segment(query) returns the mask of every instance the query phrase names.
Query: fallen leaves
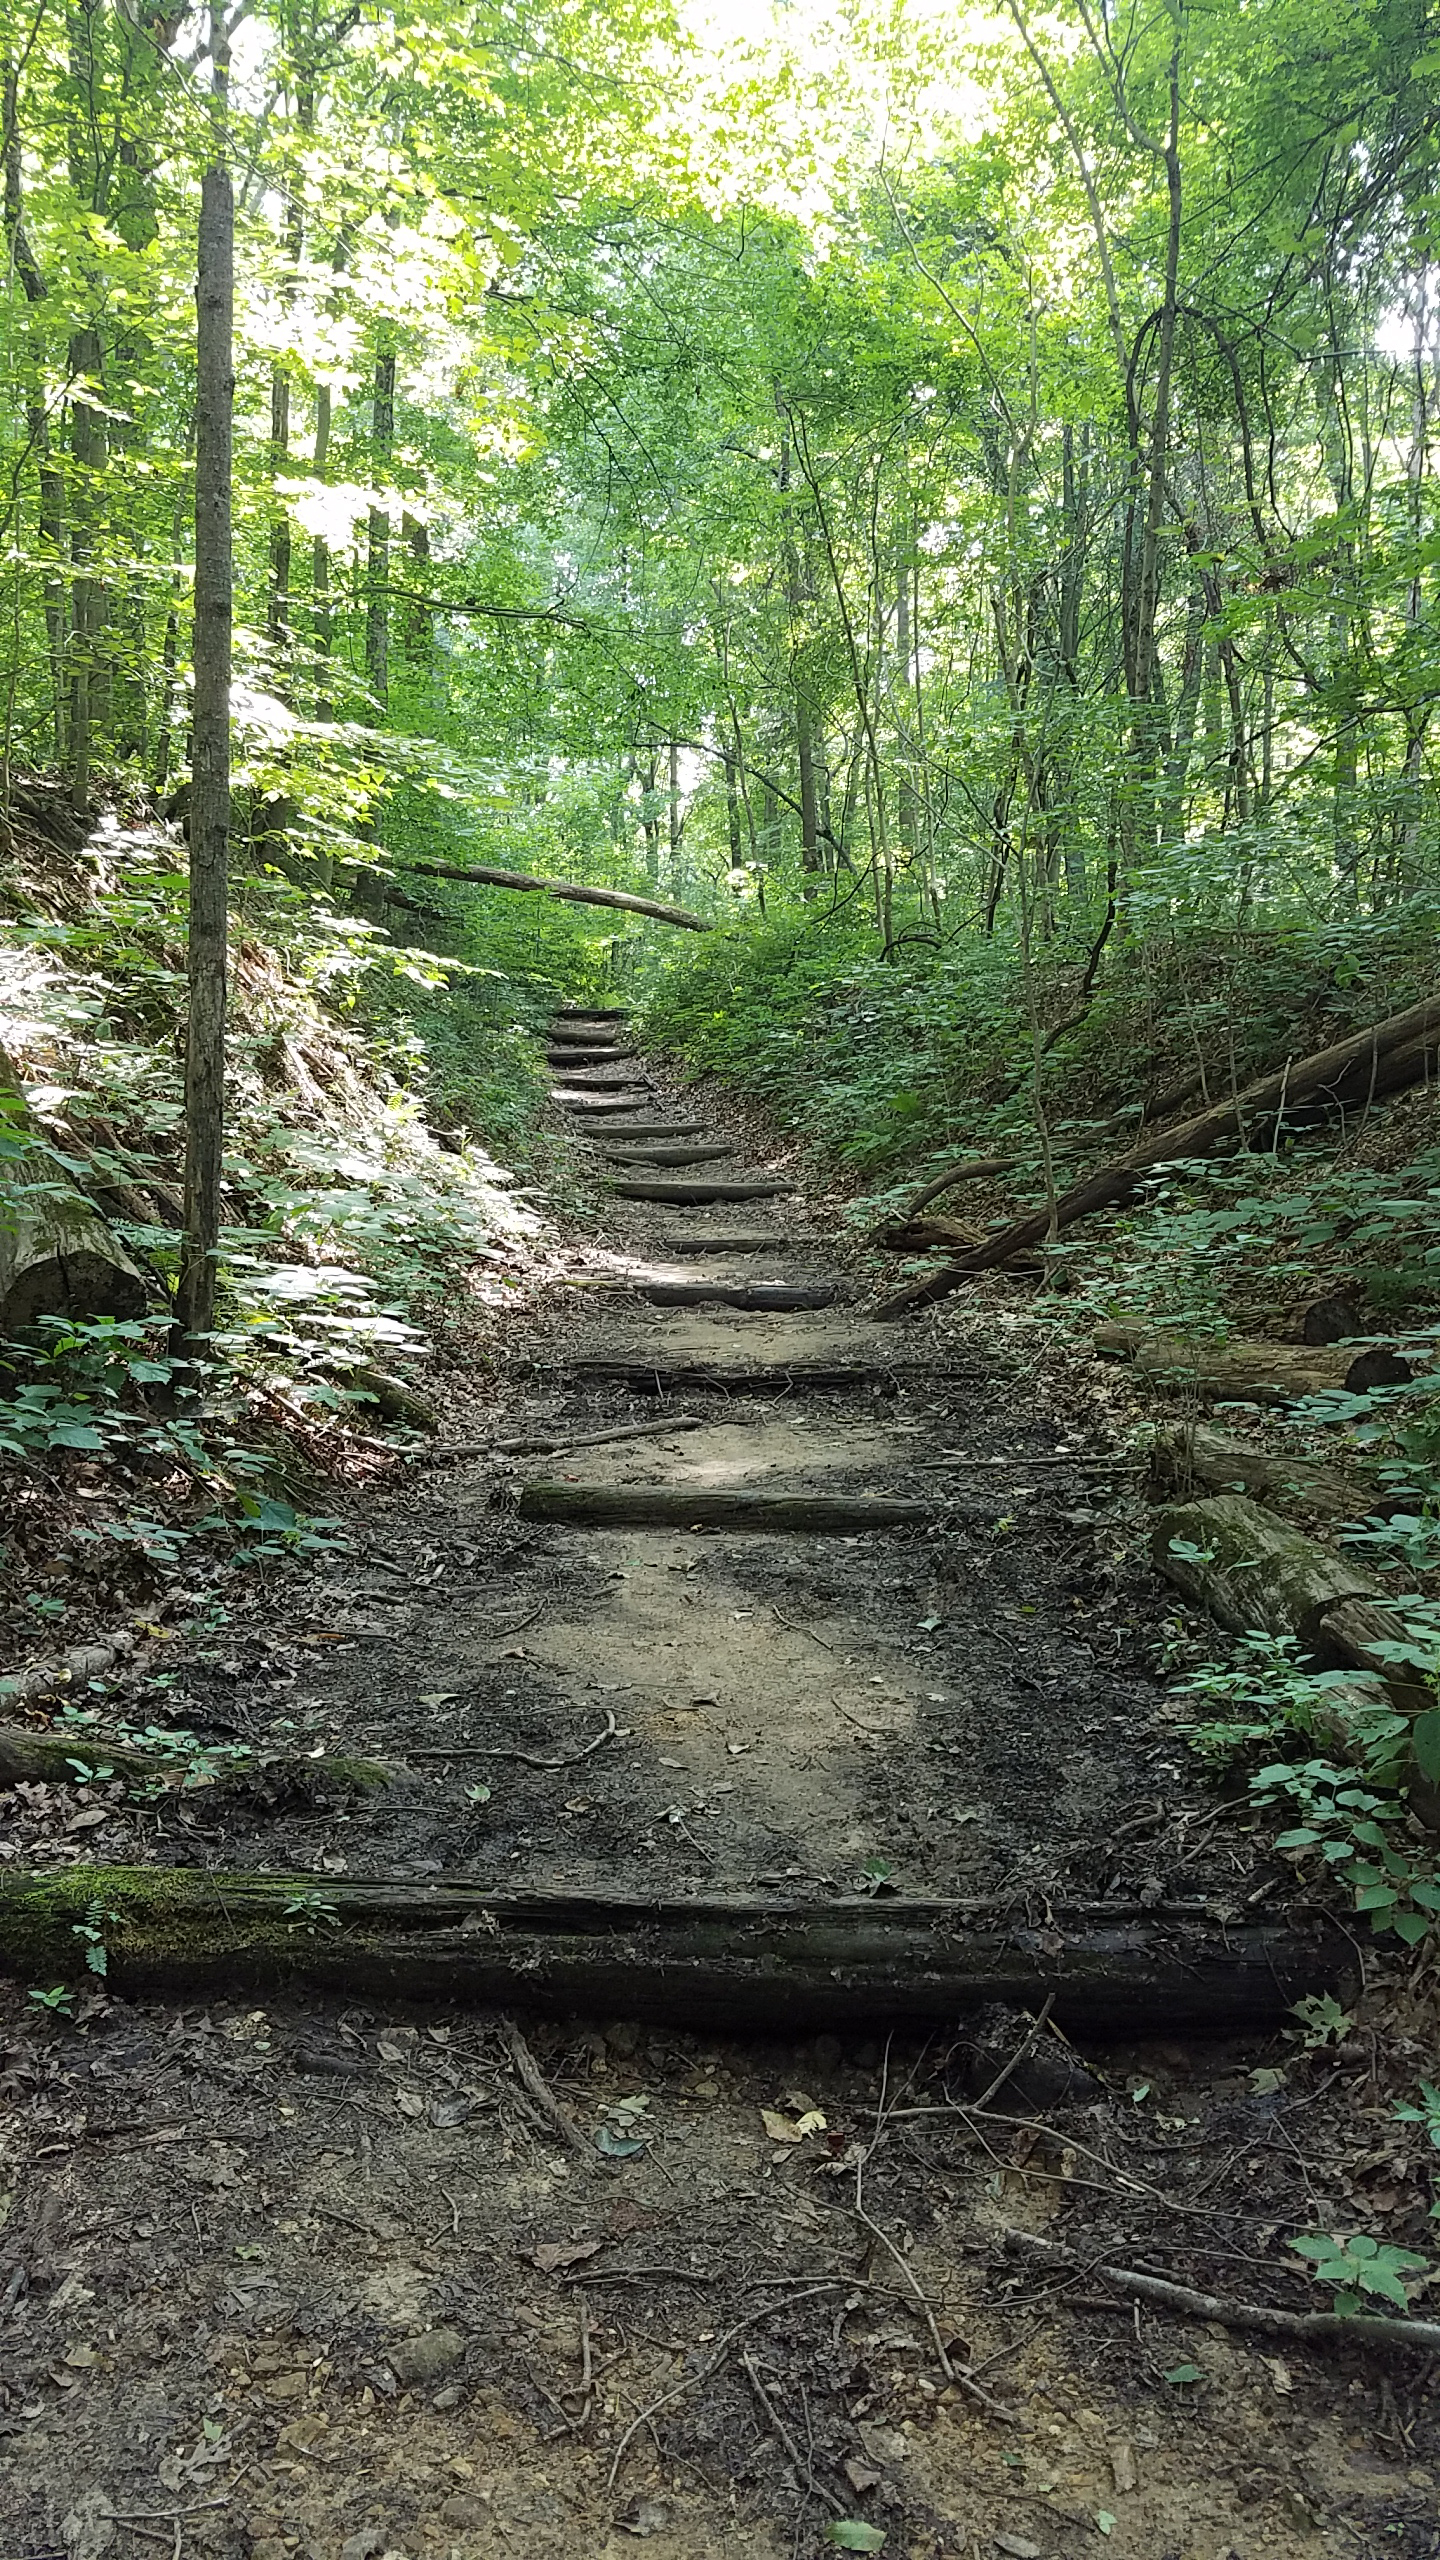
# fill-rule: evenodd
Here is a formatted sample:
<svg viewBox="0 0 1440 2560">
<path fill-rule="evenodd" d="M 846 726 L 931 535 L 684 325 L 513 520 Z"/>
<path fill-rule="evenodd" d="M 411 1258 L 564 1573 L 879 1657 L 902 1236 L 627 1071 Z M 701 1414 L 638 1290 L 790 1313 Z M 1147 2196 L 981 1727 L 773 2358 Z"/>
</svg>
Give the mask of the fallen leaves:
<svg viewBox="0 0 1440 2560">
<path fill-rule="evenodd" d="M 795 2119 L 772 2108 L 761 2107 L 759 2111 L 766 2134 L 771 2142 L 787 2146 L 799 2144 L 811 2136 L 827 2130 L 827 2119 L 819 2109 L 811 2109 Z"/>
<path fill-rule="evenodd" d="M 595 2256 L 605 2244 L 600 2239 L 541 2243 L 524 2254 L 541 2272 L 548 2274 L 562 2272 Z"/>
</svg>

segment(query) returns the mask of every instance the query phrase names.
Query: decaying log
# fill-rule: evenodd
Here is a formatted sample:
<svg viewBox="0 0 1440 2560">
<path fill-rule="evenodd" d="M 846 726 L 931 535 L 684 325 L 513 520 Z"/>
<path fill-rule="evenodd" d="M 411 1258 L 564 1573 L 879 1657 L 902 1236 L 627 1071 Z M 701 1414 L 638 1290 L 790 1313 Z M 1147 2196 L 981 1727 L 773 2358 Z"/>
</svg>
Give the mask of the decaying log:
<svg viewBox="0 0 1440 2560">
<path fill-rule="evenodd" d="M 552 1019 L 557 1026 L 612 1022 L 619 1023 L 628 1019 L 628 1009 L 623 1007 L 595 1008 L 565 1007 L 560 1009 Z"/>
<path fill-rule="evenodd" d="M 681 1416 L 661 1416 L 647 1423 L 620 1426 L 574 1437 L 535 1436 L 445 1444 L 403 1453 L 409 1463 L 438 1464 L 483 1457 L 505 1460 L 516 1457 L 545 1455 L 562 1456 L 593 1447 L 648 1437 L 665 1437 L 711 1426 L 703 1417 Z"/>
<path fill-rule="evenodd" d="M 1130 1357 L 1149 1383 L 1208 1402 L 1223 1401 L 1281 1405 L 1344 1386 L 1352 1361 L 1351 1354 L 1309 1347 L 1233 1340 L 1214 1346 L 1150 1331 L 1140 1325 L 1115 1323 L 1098 1326 L 1092 1340 L 1098 1355 Z"/>
<path fill-rule="evenodd" d="M 629 1177 L 612 1180 L 609 1187 L 620 1198 L 664 1202 L 679 1205 L 704 1205 L 718 1201 L 742 1201 L 759 1198 L 789 1196 L 797 1187 L 789 1181 L 761 1177 L 720 1180 L 699 1179 L 692 1182 L 658 1179 L 652 1182 Z"/>
<path fill-rule="evenodd" d="M 21 1781 L 78 1786 L 110 1779 L 187 1793 L 218 1788 L 260 1789 L 268 1795 L 301 1795 L 307 1799 L 335 1793 L 375 1794 L 394 1783 L 395 1772 L 382 1764 L 350 1756 L 272 1752 L 229 1744 L 209 1745 L 199 1740 L 173 1751 L 135 1745 L 84 1729 L 44 1732 L 0 1727 L 0 1786 L 11 1787 Z"/>
<path fill-rule="evenodd" d="M 1057 2240 L 1012 2228 L 1004 2233 L 1004 2246 L 1009 2253 L 1082 2274 L 1088 2284 L 1098 2279 L 1130 2299 L 1147 2302 L 1186 2318 L 1231 2329 L 1310 2342 L 1334 2342 L 1395 2348 L 1432 2357 L 1440 2353 L 1440 2322 L 1368 2313 L 1297 2312 L 1216 2296 L 1147 2272 L 1095 2261 L 1092 2251 L 1081 2254 Z"/>
<path fill-rule="evenodd" d="M 722 1161 L 735 1152 L 729 1143 L 659 1142 L 633 1146 L 622 1145 L 617 1139 L 604 1144 L 603 1153 L 606 1161 L 641 1169 L 647 1165 L 678 1168 Z"/>
<path fill-rule="evenodd" d="M 1375 1479 L 1342 1472 L 1324 1462 L 1266 1450 L 1198 1424 L 1177 1426 L 1158 1435 L 1151 1452 L 1151 1483 L 1158 1494 L 1175 1500 L 1195 1493 L 1243 1492 L 1281 1513 L 1299 1512 L 1344 1521 L 1390 1514 L 1414 1504 L 1418 1496 L 1381 1488 Z"/>
<path fill-rule="evenodd" d="M 1290 1634 L 1312 1649 L 1325 1644 L 1323 1621 L 1338 1602 L 1376 1597 L 1377 1585 L 1363 1571 L 1247 1497 L 1227 1494 L 1162 1508 L 1155 1516 L 1151 1545 L 1155 1566 L 1193 1602 L 1208 1609 L 1221 1624 L 1239 1633 L 1261 1628 L 1277 1635 Z M 1191 1553 L 1174 1551 L 1177 1541 Z"/>
<path fill-rule="evenodd" d="M 635 1065 L 644 1063 L 639 1053 L 616 1042 L 599 1046 L 551 1048 L 547 1053 L 547 1063 L 552 1069 L 583 1074 L 586 1070 L 597 1067 Z"/>
<path fill-rule="evenodd" d="M 146 1283 L 135 1262 L 95 1208 L 54 1161 L 33 1124 L 13 1070 L 0 1051 L 0 1095 L 8 1141 L 0 1163 L 5 1198 L 0 1206 L 0 1339 L 25 1333 L 43 1316 L 134 1319 L 145 1314 L 148 1295 Z"/>
<path fill-rule="evenodd" d="M 365 1401 L 373 1404 L 384 1418 L 428 1432 L 438 1429 L 439 1415 L 433 1404 L 403 1379 L 366 1364 L 353 1364 L 337 1358 L 329 1364 L 343 1377 L 348 1388 Z"/>
<path fill-rule="evenodd" d="M 404 867 L 407 873 L 452 880 L 465 884 L 544 894 L 558 901 L 591 905 L 638 915 L 700 933 L 714 929 L 709 921 L 690 910 L 622 892 L 484 866 L 459 866 L 407 858 Z"/>
<path fill-rule="evenodd" d="M 1373 1080 L 1385 1059 L 1406 1056 L 1408 1080 L 1423 1071 L 1440 1037 L 1440 998 L 1432 998 L 1253 1082 L 1238 1095 L 1222 1100 L 1186 1121 L 1148 1135 L 1122 1157 L 1073 1186 L 1055 1203 L 1054 1222 L 1057 1231 L 1130 1197 L 1141 1175 L 1162 1163 L 1204 1156 L 1268 1112 L 1282 1112 L 1312 1096 L 1343 1089 L 1347 1076 Z M 1015 1253 L 1044 1243 L 1052 1229 L 1051 1210 L 1045 1207 L 1018 1218 L 955 1263 L 910 1285 L 876 1311 L 891 1320 L 943 1297 L 981 1271 L 998 1267 Z"/>
<path fill-rule="evenodd" d="M 954 1163 L 926 1183 L 901 1205 L 894 1215 L 894 1223 L 907 1224 L 933 1201 L 951 1189 L 973 1180 L 990 1179 L 1013 1168 L 1019 1159 L 1013 1154 L 971 1157 Z"/>
<path fill-rule="evenodd" d="M 527 1484 L 520 1490 L 519 1513 L 522 1519 L 582 1523 L 589 1526 L 717 1527 L 743 1532 L 809 1531 L 814 1533 L 861 1534 L 873 1530 L 923 1526 L 936 1517 L 936 1506 L 924 1501 L 867 1496 L 773 1493 L 737 1488 L 714 1489 L 641 1485 L 601 1487 L 552 1481 Z"/>
<path fill-rule="evenodd" d="M 552 1088 L 552 1098 L 569 1106 L 577 1096 L 582 1102 L 594 1095 L 605 1095 L 624 1090 L 641 1093 L 654 1091 L 652 1080 L 643 1074 L 626 1072 L 616 1069 L 589 1069 L 583 1072 L 578 1067 L 573 1070 L 566 1066 L 566 1084 Z"/>
<path fill-rule="evenodd" d="M 780 1311 L 817 1311 L 835 1303 L 844 1293 L 839 1282 L 790 1283 L 765 1281 L 753 1283 L 695 1280 L 670 1281 L 659 1280 L 630 1282 L 632 1292 L 652 1304 L 663 1306 L 725 1305 L 747 1312 Z"/>
<path fill-rule="evenodd" d="M 130 1629 L 122 1629 L 73 1649 L 63 1656 L 51 1658 L 0 1678 L 0 1705 L 11 1708 L 52 1696 L 67 1688 L 105 1677 L 136 1650 L 137 1637 Z"/>
<path fill-rule="evenodd" d="M 413 1882 L 73 1866 L 57 1872 L 0 1874 L 0 1967 L 29 1981 L 57 1981 L 80 1970 L 77 1928 L 95 1902 L 104 1906 L 109 1987 L 123 1996 L 156 1989 L 205 1998 L 231 1987 L 299 1982 L 356 1996 L 640 2018 L 753 2036 L 842 2023 L 948 2020 L 985 2002 L 1032 2010 L 1053 1999 L 1056 2018 L 1073 2032 L 1220 2031 L 1279 2024 L 1298 1997 L 1344 1988 L 1353 1965 L 1348 1939 L 1323 1919 L 1240 1923 L 1193 1918 L 1097 1922 L 1050 1913 L 1042 1925 L 978 1926 L 963 1907 L 936 1901 L 841 1899 L 822 1904 L 745 1896 L 660 1902 L 500 1891 L 462 1881 Z"/>
</svg>

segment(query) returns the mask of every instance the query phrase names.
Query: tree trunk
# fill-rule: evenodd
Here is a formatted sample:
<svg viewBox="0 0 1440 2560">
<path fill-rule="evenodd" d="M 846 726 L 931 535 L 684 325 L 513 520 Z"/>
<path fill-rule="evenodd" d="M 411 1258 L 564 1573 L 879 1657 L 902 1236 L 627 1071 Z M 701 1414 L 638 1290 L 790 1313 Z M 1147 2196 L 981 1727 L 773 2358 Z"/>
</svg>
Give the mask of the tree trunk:
<svg viewBox="0 0 1440 2560">
<path fill-rule="evenodd" d="M 77 1928 L 101 1905 L 110 1987 L 122 1997 L 159 1990 L 201 1999 L 244 1986 L 301 1983 L 354 1996 L 647 2018 L 711 2032 L 784 2033 L 842 2023 L 950 2022 L 958 2011 L 992 2003 L 1032 2012 L 1048 2001 L 1070 2032 L 1231 2031 L 1279 2024 L 1299 1997 L 1342 1988 L 1353 1970 L 1348 1938 L 1323 1920 L 1214 1922 L 1201 1915 L 1109 1919 L 1049 1909 L 1041 1926 L 959 1904 L 843 1899 L 822 1905 L 743 1896 L 665 1902 L 499 1892 L 451 1880 L 436 1883 L 75 1866 L 58 1872 L 0 1874 L 0 1967 L 29 1981 L 79 1972 Z"/>
<path fill-rule="evenodd" d="M 186 1056 L 185 1230 L 176 1300 L 176 1338 L 194 1356 L 204 1356 L 214 1323 L 223 1167 L 233 561 L 231 516 L 232 490 L 234 201 L 230 167 L 219 156 L 203 173 L 199 232 L 195 505 L 194 683 L 187 965 L 189 1001 Z M 222 54 L 215 64 L 223 109 L 225 68 Z"/>
<path fill-rule="evenodd" d="M 387 510 L 372 505 L 368 519 L 366 655 L 367 682 L 376 702 L 382 709 L 387 705 L 389 688 L 389 606 L 388 593 L 390 520 Z M 395 355 L 388 352 L 376 355 L 372 415 L 372 470 L 377 480 L 389 471 L 394 429 Z"/>
<path fill-rule="evenodd" d="M 1108 1167 L 1089 1176 L 1057 1201 L 1053 1214 L 1055 1231 L 1130 1197 L 1142 1173 L 1167 1161 L 1203 1155 L 1269 1113 L 1281 1113 L 1312 1096 L 1337 1098 L 1377 1082 L 1393 1055 L 1391 1072 L 1400 1073 L 1402 1055 L 1409 1078 L 1421 1072 L 1440 1038 L 1440 1000 L 1432 998 L 1269 1074 L 1188 1121 L 1153 1134 Z M 883 1319 L 899 1316 L 945 1295 L 978 1272 L 999 1266 L 1017 1251 L 1046 1241 L 1052 1232 L 1051 1212 L 1043 1210 L 1016 1220 L 963 1260 L 913 1285 L 876 1310 Z"/>
</svg>

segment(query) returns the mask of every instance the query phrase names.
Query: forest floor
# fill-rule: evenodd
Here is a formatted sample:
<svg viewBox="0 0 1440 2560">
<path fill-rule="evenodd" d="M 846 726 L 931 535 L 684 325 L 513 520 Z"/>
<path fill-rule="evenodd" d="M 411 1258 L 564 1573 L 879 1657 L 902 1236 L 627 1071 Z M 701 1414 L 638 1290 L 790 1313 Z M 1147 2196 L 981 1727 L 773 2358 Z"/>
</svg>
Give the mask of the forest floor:
<svg viewBox="0 0 1440 2560">
<path fill-rule="evenodd" d="M 1117 2261 L 1240 2298 L 1315 2307 L 1287 2240 L 1303 2231 L 1378 2230 L 1410 2204 L 1369 2020 L 1316 2053 L 1297 2036 L 1090 2046 L 996 2009 L 929 2036 L 882 2027 L 776 2046 L 603 2018 L 525 2022 L 290 1992 L 185 2006 L 94 1991 L 69 2024 L 0 1989 L 8 2223 L 0 2234 L 0 2560 L 159 2549 L 217 2560 L 617 2559 L 643 2541 L 659 2560 L 803 2560 L 837 2517 L 868 2525 L 890 2560 L 1075 2560 L 1103 2546 L 1131 2560 L 1265 2560 L 1439 2553 L 1440 2408 L 1419 2362 L 1290 2346 L 1134 2303 L 1095 2271 Z M 327 1878 L 483 1876 L 491 1883 L 681 1899 L 727 1890 L 975 1896 L 1043 1927 L 1052 1903 L 1141 1912 L 1190 1899 L 1234 1920 L 1289 1881 L 1190 1755 L 1155 1661 L 1170 1598 L 1136 1559 L 1139 1495 L 1122 1383 L 1060 1347 L 1003 1285 L 897 1333 L 860 1313 L 832 1202 L 796 1194 L 735 1207 L 613 1201 L 510 1349 L 485 1418 L 486 1437 L 572 1438 L 647 1423 L 654 1433 L 549 1459 L 407 1468 L 350 1505 L 347 1549 L 137 1660 L 115 1697 L 220 1739 L 366 1752 L 397 1765 L 398 1784 L 341 1812 L 216 1790 L 141 1806 L 98 1788 L 82 1828 L 57 1790 L 25 1790 L 6 1814 L 11 1856 L 313 1874 L 312 1931 L 324 1933 Z M 852 1492 L 940 1499 L 931 1524 L 855 1535 L 532 1524 L 514 1506 L 516 1477 L 607 1487 Z M 615 1282 L 835 1282 L 834 1304 L 793 1314 L 653 1306 Z M 655 1393 L 654 1373 L 743 1361 L 867 1371 L 843 1384 Z M 1399 1975 L 1382 1989 L 1389 2033 L 1422 2044 L 1435 2025 Z M 696 1253 L 700 1238 L 745 1229 L 772 1237 L 767 1251 Z M 1077 2269 L 1017 2254 L 1012 2234 L 1065 2240 Z M 691 1109 L 660 1082 L 644 1108 Z"/>
</svg>

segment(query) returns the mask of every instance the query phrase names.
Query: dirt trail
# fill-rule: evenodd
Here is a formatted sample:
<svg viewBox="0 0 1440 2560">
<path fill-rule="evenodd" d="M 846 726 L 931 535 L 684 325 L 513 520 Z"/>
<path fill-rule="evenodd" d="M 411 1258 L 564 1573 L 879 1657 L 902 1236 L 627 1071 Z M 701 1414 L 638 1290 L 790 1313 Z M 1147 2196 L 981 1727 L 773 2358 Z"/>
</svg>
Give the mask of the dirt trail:
<svg viewBox="0 0 1440 2560">
<path fill-rule="evenodd" d="M 836 2517 L 869 2523 L 890 2559 L 1298 2560 L 1313 2554 L 1434 2555 L 1438 2429 L 1422 2371 L 1300 2351 L 1135 2308 L 1094 2276 L 1053 2274 L 1006 2254 L 1005 2231 L 1062 2232 L 1081 2252 L 1300 2305 L 1285 2238 L 1356 2198 L 1356 2149 L 1386 2157 L 1362 2057 L 1161 2043 L 1086 2057 L 1012 2013 L 986 2013 L 920 2040 L 879 2033 L 760 2048 L 626 2022 L 505 2023 L 290 1996 L 181 2007 L 97 1997 L 77 2032 L 4 1990 L 7 2221 L 0 2238 L 0 2560 L 165 2550 L 189 2560 L 617 2560 L 643 2542 L 658 2560 L 802 2560 Z M 282 1803 L 112 1804 L 84 1854 L 314 1874 L 296 1932 L 323 1936 L 325 1877 L 473 1875 L 667 1895 L 745 1888 L 986 1894 L 1034 1919 L 1068 1896 L 1139 1908 L 1196 1896 L 1237 1917 L 1273 1874 L 1194 1777 L 1145 1653 L 1155 1594 L 1121 1562 L 1127 1463 L 1086 1406 L 937 1335 L 873 1327 L 783 1166 L 756 1199 L 614 1201 L 563 1309 L 535 1331 L 494 1436 L 571 1438 L 655 1421 L 656 1434 L 515 1465 L 574 1485 L 932 1494 L 943 1512 L 923 1530 L 835 1536 L 528 1524 L 482 1466 L 423 1473 L 369 1515 L 362 1549 L 286 1600 L 175 1650 L 169 1711 L 203 1730 L 380 1752 L 409 1772 L 388 1797 L 340 1813 Z M 562 1089 L 634 1108 L 567 1115 L 597 1148 L 708 1139 L 656 1070 L 630 1089 L 604 1059 Z M 833 1286 L 833 1302 L 792 1312 L 651 1304 L 643 1290 Z M 713 1159 L 663 1179 L 710 1182 Z"/>
</svg>

